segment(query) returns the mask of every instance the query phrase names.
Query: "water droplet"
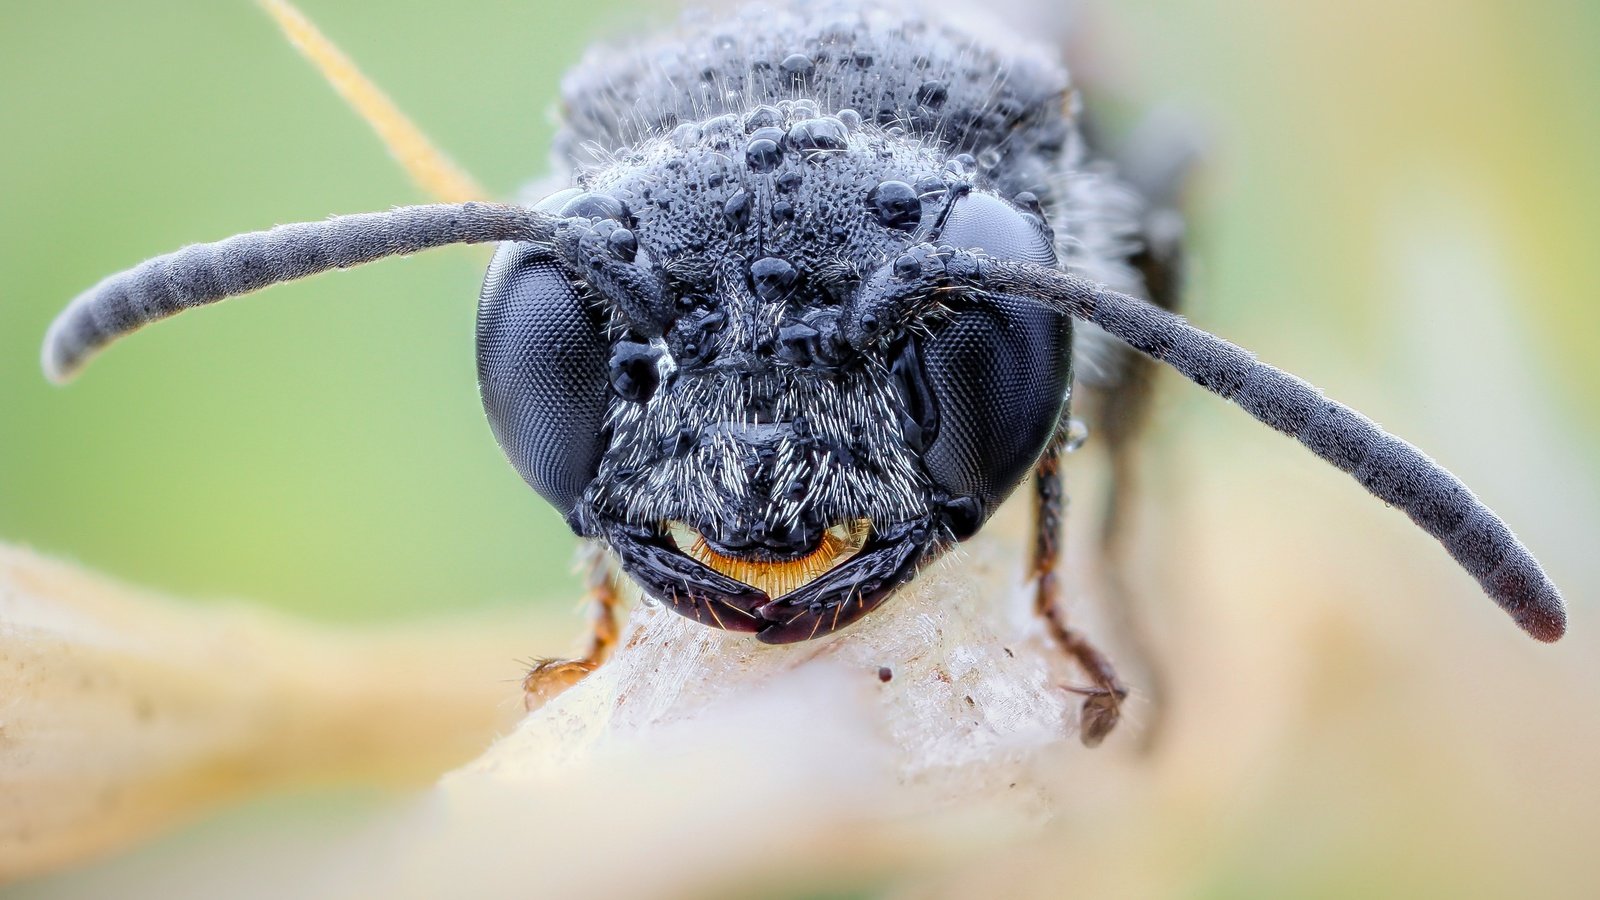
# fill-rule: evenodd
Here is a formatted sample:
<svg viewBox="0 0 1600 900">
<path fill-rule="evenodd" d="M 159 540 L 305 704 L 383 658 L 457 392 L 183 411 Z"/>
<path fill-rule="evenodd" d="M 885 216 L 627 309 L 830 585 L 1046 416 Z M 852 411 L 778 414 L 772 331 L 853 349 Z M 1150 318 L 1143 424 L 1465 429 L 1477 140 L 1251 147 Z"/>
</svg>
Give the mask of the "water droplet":
<svg viewBox="0 0 1600 900">
<path fill-rule="evenodd" d="M 574 198 L 585 193 L 579 188 L 569 188 L 552 194 L 538 202 L 534 208 L 541 212 L 560 215 L 560 211 Z"/>
<path fill-rule="evenodd" d="M 773 220 L 777 222 L 790 222 L 794 220 L 796 216 L 795 205 L 787 201 L 780 200 L 774 202 L 771 206 L 770 210 Z"/>
<path fill-rule="evenodd" d="M 803 178 L 798 172 L 787 172 L 777 177 L 775 184 L 777 188 L 780 192 L 791 193 L 799 189 L 803 182 Z"/>
<path fill-rule="evenodd" d="M 797 82 L 808 78 L 815 69 L 815 64 L 811 58 L 803 54 L 796 53 L 785 58 L 780 64 L 780 70 L 790 79 Z"/>
<path fill-rule="evenodd" d="M 836 116 L 845 126 L 850 131 L 855 131 L 859 129 L 863 123 L 863 119 L 860 113 L 856 110 L 847 108 L 839 111 Z"/>
<path fill-rule="evenodd" d="M 1063 443 L 1063 450 L 1067 453 L 1074 453 L 1083 447 L 1089 437 L 1089 430 L 1087 426 L 1082 420 L 1075 418 L 1070 418 L 1067 424 L 1066 432 Z"/>
<path fill-rule="evenodd" d="M 894 262 L 894 273 L 897 278 L 904 280 L 909 280 L 921 277 L 923 270 L 923 260 L 918 256 L 909 253 L 899 256 Z"/>
<path fill-rule="evenodd" d="M 771 140 L 753 140 L 747 145 L 746 154 L 746 161 L 749 168 L 752 172 L 762 173 L 770 171 L 778 166 L 782 159 L 782 153 L 778 144 Z"/>
<path fill-rule="evenodd" d="M 620 222 L 625 220 L 627 213 L 626 206 L 618 199 L 607 194 L 592 192 L 585 192 L 574 197 L 561 208 L 559 215 L 569 218 L 612 219 Z"/>
<path fill-rule="evenodd" d="M 633 232 L 625 228 L 617 228 L 607 236 L 607 243 L 613 253 L 624 261 L 631 262 L 635 260 L 638 250 L 638 243 Z"/>
<path fill-rule="evenodd" d="M 686 149 L 693 146 L 699 142 L 702 136 L 702 131 L 696 123 L 682 123 L 671 132 L 671 142 L 680 149 Z"/>
<path fill-rule="evenodd" d="M 785 260 L 775 257 L 765 257 L 750 264 L 749 271 L 754 291 L 762 300 L 773 301 L 783 297 L 798 279 L 798 273 L 792 265 Z"/>
<path fill-rule="evenodd" d="M 906 231 L 914 230 L 920 222 L 922 207 L 918 194 L 912 186 L 901 181 L 889 180 L 876 185 L 868 194 L 867 203 L 880 223 L 886 227 Z"/>
<path fill-rule="evenodd" d="M 726 114 L 706 120 L 701 127 L 708 134 L 743 134 L 743 125 L 739 118 L 732 114 Z"/>
<path fill-rule="evenodd" d="M 783 154 L 780 145 L 784 135 L 780 129 L 772 127 L 764 127 L 754 132 L 746 148 L 746 162 L 751 171 L 758 172 L 769 172 L 781 163 Z"/>
<path fill-rule="evenodd" d="M 740 190 L 731 195 L 724 204 L 723 215 L 731 230 L 735 232 L 742 232 L 747 228 L 750 217 L 750 198 L 746 191 Z"/>
<path fill-rule="evenodd" d="M 646 594 L 642 599 L 642 605 L 646 608 L 652 610 L 660 610 L 663 606 L 662 602 L 654 596 Z"/>
<path fill-rule="evenodd" d="M 943 195 L 947 189 L 945 181 L 939 177 L 930 175 L 919 178 L 915 185 L 915 189 L 920 198 L 933 198 Z"/>
<path fill-rule="evenodd" d="M 787 141 L 791 147 L 802 152 L 843 150 L 847 145 L 847 133 L 842 122 L 833 116 L 803 120 L 796 123 L 788 130 Z"/>
<path fill-rule="evenodd" d="M 1003 154 L 997 149 L 991 147 L 984 150 L 979 154 L 977 161 L 978 165 L 984 170 L 991 170 L 998 166 L 1002 160 Z"/>
<path fill-rule="evenodd" d="M 918 104 L 933 109 L 938 109 L 944 105 L 948 96 L 948 89 L 944 82 L 936 80 L 931 80 L 923 83 L 916 92 L 916 100 Z"/>
<path fill-rule="evenodd" d="M 784 120 L 783 115 L 777 108 L 769 105 L 763 105 L 757 107 L 748 114 L 745 120 L 745 127 L 747 131 L 753 132 L 759 129 L 776 128 L 782 125 Z"/>
</svg>

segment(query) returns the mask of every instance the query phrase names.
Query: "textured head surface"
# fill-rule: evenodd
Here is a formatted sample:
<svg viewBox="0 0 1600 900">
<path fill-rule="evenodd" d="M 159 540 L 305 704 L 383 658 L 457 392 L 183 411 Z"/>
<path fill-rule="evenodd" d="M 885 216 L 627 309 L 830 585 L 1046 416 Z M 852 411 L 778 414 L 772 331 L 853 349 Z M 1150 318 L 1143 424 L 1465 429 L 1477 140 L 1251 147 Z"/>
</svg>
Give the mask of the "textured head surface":
<svg viewBox="0 0 1600 900">
<path fill-rule="evenodd" d="M 646 402 L 612 406 L 612 450 L 603 458 L 592 499 L 602 507 L 620 509 L 631 522 L 681 520 L 732 546 L 765 532 L 777 537 L 803 530 L 802 547 L 829 525 L 856 517 L 895 522 L 921 514 L 923 478 L 901 432 L 901 405 L 890 389 L 882 360 L 846 358 L 828 343 L 832 324 L 864 273 L 885 263 L 910 242 L 910 231 L 873 207 L 883 184 L 924 186 L 925 195 L 912 198 L 911 228 L 944 198 L 943 161 L 913 145 L 818 113 L 804 101 L 685 126 L 584 185 L 625 201 L 640 248 L 666 277 L 677 317 L 658 340 L 662 382 Z"/>
</svg>

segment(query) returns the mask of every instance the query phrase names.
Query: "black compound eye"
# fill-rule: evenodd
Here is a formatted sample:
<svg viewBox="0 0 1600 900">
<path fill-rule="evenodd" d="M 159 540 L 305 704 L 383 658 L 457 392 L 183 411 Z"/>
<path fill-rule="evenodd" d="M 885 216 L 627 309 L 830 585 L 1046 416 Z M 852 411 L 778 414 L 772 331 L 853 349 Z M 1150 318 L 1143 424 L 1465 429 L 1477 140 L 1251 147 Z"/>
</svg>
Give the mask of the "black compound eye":
<svg viewBox="0 0 1600 900">
<path fill-rule="evenodd" d="M 916 339 L 916 359 L 902 358 L 895 366 L 908 411 L 913 409 L 926 445 L 921 457 L 931 481 L 964 513 L 961 531 L 970 534 L 1022 481 L 1054 435 L 1071 383 L 1071 319 L 1035 303 L 1004 295 L 983 295 L 964 305 L 930 335 Z M 1055 257 L 1050 236 L 1039 219 L 991 195 L 973 193 L 959 199 L 945 222 L 939 242 L 983 251 L 996 257 L 1054 266 Z M 982 511 L 970 509 L 974 499 Z"/>
<path fill-rule="evenodd" d="M 1050 266 L 1056 265 L 1056 256 L 1051 235 L 1038 215 L 1020 210 L 994 195 L 979 193 L 970 193 L 957 200 L 946 219 L 938 237 L 939 243 L 957 247 L 981 250 L 993 257 Z"/>
<path fill-rule="evenodd" d="M 604 421 L 609 399 L 609 361 L 600 316 L 583 298 L 564 269 L 530 245 L 502 243 L 490 265 L 481 294 L 477 324 L 477 357 L 480 391 L 490 425 L 504 452 L 527 483 L 564 515 L 569 514 L 596 473 L 605 446 Z"/>
<path fill-rule="evenodd" d="M 1022 481 L 1054 434 L 1070 385 L 1071 320 L 1033 302 L 996 294 L 966 309 L 922 341 L 921 358 L 926 387 L 937 413 L 937 432 L 922 454 L 925 468 L 935 485 L 954 497 L 975 497 L 989 513 Z"/>
</svg>

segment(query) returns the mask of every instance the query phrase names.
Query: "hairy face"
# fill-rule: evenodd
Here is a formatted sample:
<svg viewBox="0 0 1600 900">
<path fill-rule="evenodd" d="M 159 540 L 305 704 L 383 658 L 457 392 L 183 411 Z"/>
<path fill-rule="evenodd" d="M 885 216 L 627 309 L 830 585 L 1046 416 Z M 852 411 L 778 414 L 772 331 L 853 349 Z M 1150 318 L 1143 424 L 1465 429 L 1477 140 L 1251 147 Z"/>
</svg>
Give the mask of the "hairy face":
<svg viewBox="0 0 1600 900">
<path fill-rule="evenodd" d="M 1046 265 L 1055 262 L 1051 236 L 1040 215 L 985 191 L 966 158 L 950 159 L 898 131 L 864 124 L 852 113 L 823 117 L 805 100 L 684 124 L 584 175 L 581 186 L 552 196 L 539 209 L 589 224 L 567 242 L 580 263 L 575 278 L 538 253 L 508 244 L 492 267 L 480 316 L 480 363 L 491 422 L 530 482 L 566 512 L 578 531 L 617 542 L 617 525 L 771 596 L 785 595 L 819 578 L 883 535 L 918 532 L 914 568 L 932 552 L 973 530 L 1020 480 L 1054 433 L 1070 380 L 1070 321 L 1049 309 L 1000 297 L 964 297 L 918 304 L 910 317 L 879 315 L 864 305 L 864 287 L 874 274 L 920 266 L 933 238 Z M 504 301 L 522 292 L 546 310 L 564 305 L 580 334 L 540 337 L 515 330 L 529 304 Z M 561 418 L 556 431 L 530 440 L 524 423 Z M 532 393 L 558 398 L 530 416 L 523 408 Z"/>
<path fill-rule="evenodd" d="M 771 107 L 690 126 L 591 179 L 589 187 L 625 201 L 641 253 L 663 272 L 676 315 L 661 336 L 623 335 L 648 347 L 659 385 L 639 401 L 614 404 L 609 419 L 611 441 L 587 500 L 597 508 L 637 523 L 682 522 L 724 553 L 789 559 L 814 551 L 827 529 L 863 519 L 889 525 L 926 515 L 927 481 L 904 433 L 905 407 L 889 376 L 890 359 L 856 352 L 837 342 L 837 320 L 863 277 L 905 249 L 926 208 L 937 210 L 948 192 L 942 162 L 912 143 L 813 115 L 803 107 L 786 113 Z"/>
</svg>

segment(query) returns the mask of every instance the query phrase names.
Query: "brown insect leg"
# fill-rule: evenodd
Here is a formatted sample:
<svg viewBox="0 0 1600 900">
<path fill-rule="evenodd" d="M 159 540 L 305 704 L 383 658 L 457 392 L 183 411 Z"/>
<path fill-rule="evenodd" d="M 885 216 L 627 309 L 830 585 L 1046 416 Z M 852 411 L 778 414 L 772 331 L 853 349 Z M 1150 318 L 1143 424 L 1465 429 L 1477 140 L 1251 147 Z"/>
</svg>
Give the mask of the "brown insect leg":
<svg viewBox="0 0 1600 900">
<path fill-rule="evenodd" d="M 1138 487 L 1138 460 L 1134 438 L 1139 434 L 1150 395 L 1150 384 L 1143 380 L 1136 384 L 1122 384 L 1113 397 L 1123 408 L 1123 413 L 1110 413 L 1099 420 L 1110 471 L 1106 486 L 1106 502 L 1099 529 L 1099 579 L 1106 598 L 1107 621 L 1118 648 L 1132 657 L 1142 699 L 1149 701 L 1139 734 L 1139 749 L 1147 754 L 1159 744 L 1166 717 L 1166 674 L 1144 621 L 1144 598 L 1127 581 L 1134 564 L 1129 555 L 1131 516 Z"/>
<path fill-rule="evenodd" d="M 1064 496 L 1060 471 L 1061 445 L 1059 441 L 1042 458 L 1035 471 L 1035 539 L 1032 557 L 1032 566 L 1036 584 L 1035 611 L 1044 619 L 1054 640 L 1091 680 L 1092 687 L 1082 690 L 1085 695 L 1080 714 L 1080 739 L 1086 747 L 1097 747 L 1120 721 L 1122 703 L 1129 694 L 1107 656 L 1091 643 L 1085 635 L 1069 626 L 1060 599 L 1057 569 L 1061 553 L 1060 543 L 1064 505 Z"/>
<path fill-rule="evenodd" d="M 1108 481 L 1098 540 L 1099 574 L 1115 644 L 1131 657 L 1140 677 L 1142 695 L 1150 701 L 1140 737 L 1140 749 L 1148 753 L 1158 744 L 1166 721 L 1166 677 L 1142 617 L 1142 598 L 1129 582 L 1131 525 L 1139 487 L 1139 440 L 1149 421 L 1157 366 L 1151 358 L 1124 350 L 1120 375 L 1109 384 L 1086 393 L 1086 416 L 1107 453 Z M 1174 133 L 1152 139 L 1159 145 L 1142 154 L 1143 165 L 1128 164 L 1123 167 L 1150 204 L 1140 225 L 1141 250 L 1128 260 L 1139 271 L 1148 299 L 1162 308 L 1178 311 L 1184 298 L 1184 226 L 1178 210 L 1198 151 L 1194 136 Z"/>
<path fill-rule="evenodd" d="M 1109 377 L 1082 392 L 1083 409 L 1095 443 L 1105 448 L 1108 471 L 1103 511 L 1098 533 L 1097 574 L 1105 599 L 1108 626 L 1115 645 L 1129 658 L 1141 684 L 1141 697 L 1148 701 L 1140 734 L 1140 751 L 1149 752 L 1159 744 L 1167 717 L 1167 677 L 1145 622 L 1148 600 L 1130 583 L 1132 526 L 1140 485 L 1141 461 L 1138 448 L 1149 421 L 1157 366 L 1154 360 L 1121 346 L 1114 350 L 1120 363 L 1110 367 Z M 1119 173 L 1145 198 L 1146 206 L 1137 229 L 1141 249 L 1128 259 L 1144 284 L 1144 295 L 1157 306 L 1178 312 L 1185 297 L 1185 228 L 1181 213 L 1190 178 L 1204 148 L 1203 136 L 1169 112 L 1156 112 L 1129 137 L 1117 159 Z"/>
<path fill-rule="evenodd" d="M 535 662 L 523 680 L 525 706 L 530 712 L 580 681 L 608 659 L 619 639 L 618 612 L 621 602 L 605 552 L 596 549 L 588 560 L 587 587 L 590 610 L 588 645 L 583 655 L 573 659 L 540 659 Z"/>
</svg>

